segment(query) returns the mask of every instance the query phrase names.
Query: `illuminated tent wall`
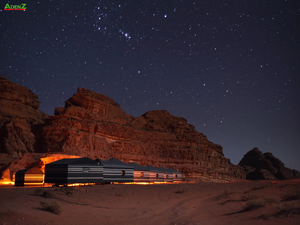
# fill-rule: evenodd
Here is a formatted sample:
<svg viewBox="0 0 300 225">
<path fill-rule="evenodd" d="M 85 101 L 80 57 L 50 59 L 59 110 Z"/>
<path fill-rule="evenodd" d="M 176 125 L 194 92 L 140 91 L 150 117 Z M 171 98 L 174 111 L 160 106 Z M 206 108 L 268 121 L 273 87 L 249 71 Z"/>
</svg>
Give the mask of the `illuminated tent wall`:
<svg viewBox="0 0 300 225">
<path fill-rule="evenodd" d="M 130 166 L 123 162 L 117 159 L 113 158 L 106 161 L 104 161 L 100 159 L 96 159 L 96 162 L 100 162 L 100 163 L 103 167 L 103 178 L 104 182 L 134 182 L 134 170 L 132 166 Z"/>
<path fill-rule="evenodd" d="M 43 185 L 44 181 L 44 174 L 40 169 L 36 168 L 32 168 L 30 169 L 24 169 L 17 172 L 16 171 L 15 178 L 15 186 L 30 186 L 39 185 Z"/>
<path fill-rule="evenodd" d="M 182 174 L 178 171 L 172 168 L 167 168 L 169 169 L 165 169 L 168 171 L 172 173 L 173 173 L 173 181 L 181 181 L 182 179 Z"/>
<path fill-rule="evenodd" d="M 155 167 L 151 165 L 146 166 L 147 170 L 148 168 L 150 172 L 150 182 L 164 182 L 164 172 Z"/>
<path fill-rule="evenodd" d="M 173 172 L 167 170 L 167 169 L 160 167 L 156 169 L 158 169 L 158 170 L 164 173 L 164 181 L 167 182 L 173 182 Z"/>
<path fill-rule="evenodd" d="M 148 168 L 147 170 L 147 168 L 136 163 L 132 163 L 128 164 L 128 165 L 133 167 L 134 169 L 134 182 L 150 182 L 150 172 Z"/>
<path fill-rule="evenodd" d="M 58 185 L 61 184 L 84 183 L 103 183 L 103 166 L 99 163 L 90 159 L 85 157 L 86 158 L 82 158 L 62 159 L 45 165 L 45 183 L 54 183 Z"/>
</svg>

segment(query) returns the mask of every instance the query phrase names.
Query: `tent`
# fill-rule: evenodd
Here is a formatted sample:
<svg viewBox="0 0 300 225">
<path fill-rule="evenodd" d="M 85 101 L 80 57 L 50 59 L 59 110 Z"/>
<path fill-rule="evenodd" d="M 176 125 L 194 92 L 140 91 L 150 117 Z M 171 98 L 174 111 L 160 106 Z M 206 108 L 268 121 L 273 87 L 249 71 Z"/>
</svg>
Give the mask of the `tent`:
<svg viewBox="0 0 300 225">
<path fill-rule="evenodd" d="M 150 170 L 150 182 L 164 182 L 164 172 L 157 168 L 151 165 L 149 165 L 145 167 Z"/>
<path fill-rule="evenodd" d="M 23 169 L 16 172 L 15 177 L 15 186 L 30 186 L 39 185 L 43 185 L 44 181 L 44 173 L 38 168 L 34 168 L 36 167 L 29 169 Z"/>
<path fill-rule="evenodd" d="M 148 168 L 147 170 L 147 168 L 136 163 L 132 163 L 128 164 L 128 165 L 133 167 L 134 169 L 134 182 L 150 182 L 150 172 Z"/>
<path fill-rule="evenodd" d="M 168 171 L 172 173 L 173 173 L 173 181 L 181 181 L 182 179 L 182 174 L 178 171 L 172 168 L 167 168 L 169 169 L 165 169 Z"/>
<path fill-rule="evenodd" d="M 156 169 L 158 169 L 158 170 L 164 173 L 164 181 L 167 182 L 173 182 L 173 172 L 172 172 L 167 169 L 160 167 Z"/>
<path fill-rule="evenodd" d="M 85 157 L 86 158 L 82 158 L 62 159 L 45 165 L 45 183 L 65 184 L 78 183 L 103 183 L 103 166 L 99 163 L 95 161 Z"/>
<path fill-rule="evenodd" d="M 117 159 L 113 158 L 105 161 L 100 159 L 96 159 L 95 161 L 101 163 L 99 164 L 103 166 L 103 178 L 104 182 L 133 182 L 134 180 L 134 171 L 133 167 Z"/>
</svg>

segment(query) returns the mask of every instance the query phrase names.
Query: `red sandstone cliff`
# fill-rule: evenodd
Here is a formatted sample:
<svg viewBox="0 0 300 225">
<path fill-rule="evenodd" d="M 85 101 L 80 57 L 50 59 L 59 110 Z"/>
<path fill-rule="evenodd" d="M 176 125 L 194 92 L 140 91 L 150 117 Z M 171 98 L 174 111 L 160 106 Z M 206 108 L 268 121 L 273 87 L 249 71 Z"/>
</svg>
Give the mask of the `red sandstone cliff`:
<svg viewBox="0 0 300 225">
<path fill-rule="evenodd" d="M 246 175 L 242 167 L 231 164 L 229 159 L 223 156 L 222 147 L 207 140 L 206 136 L 196 131 L 193 125 L 188 124 L 186 119 L 174 116 L 165 111 L 150 111 L 137 118 L 127 115 L 114 100 L 101 94 L 78 87 L 78 92 L 65 102 L 65 107 L 55 109 L 55 115 L 50 117 L 38 109 L 39 105 L 38 97 L 25 87 L 12 83 L 4 77 L 0 77 L 0 130 L 1 134 L 0 145 L 0 173 L 6 168 L 5 174 L 16 172 L 11 170 L 22 169 L 21 165 L 36 165 L 36 158 L 41 157 L 41 152 L 51 154 L 59 153 L 105 159 L 117 158 L 125 162 L 134 162 L 144 165 L 150 165 L 166 167 L 171 167 L 180 171 L 188 178 L 194 179 L 227 180 L 245 179 Z M 11 164 L 12 160 L 20 158 Z"/>
<path fill-rule="evenodd" d="M 229 159 L 223 157 L 222 147 L 207 140 L 206 136 L 196 131 L 193 125 L 188 124 L 186 119 L 174 116 L 165 111 L 151 111 L 146 113 L 140 117 L 135 118 L 127 114 L 121 109 L 119 104 L 115 103 L 112 99 L 100 94 L 82 88 L 78 88 L 78 92 L 66 102 L 65 107 L 55 109 L 55 115 L 50 117 L 49 121 L 43 129 L 43 135 L 46 141 L 46 151 L 50 153 L 60 152 L 60 153 L 80 155 L 89 157 L 93 159 L 98 158 L 106 159 L 113 158 L 117 158 L 127 163 L 134 162 L 144 165 L 150 165 L 166 167 L 171 167 L 180 171 L 188 178 L 197 179 L 204 178 L 226 180 L 245 179 L 245 173 L 242 167 L 231 164 Z"/>
<path fill-rule="evenodd" d="M 42 138 L 41 133 L 44 122 L 48 117 L 48 115 L 38 109 L 40 102 L 37 100 L 38 96 L 34 94 L 27 88 L 12 82 L 5 78 L 0 76 L 0 149 L 0 173 L 13 161 L 27 153 L 34 153 L 39 152 L 42 146 L 41 141 Z"/>
<path fill-rule="evenodd" d="M 0 153 L 7 153 L 15 157 L 22 156 L 22 153 L 31 152 L 35 152 L 36 136 L 35 132 L 44 122 L 48 115 L 38 109 L 40 102 L 37 100 L 38 96 L 34 94 L 27 88 L 14 83 L 3 77 L 0 77 L 0 103 L 1 107 L 0 114 L 0 128 L 1 132 L 0 139 L 1 143 L 0 148 Z"/>
</svg>

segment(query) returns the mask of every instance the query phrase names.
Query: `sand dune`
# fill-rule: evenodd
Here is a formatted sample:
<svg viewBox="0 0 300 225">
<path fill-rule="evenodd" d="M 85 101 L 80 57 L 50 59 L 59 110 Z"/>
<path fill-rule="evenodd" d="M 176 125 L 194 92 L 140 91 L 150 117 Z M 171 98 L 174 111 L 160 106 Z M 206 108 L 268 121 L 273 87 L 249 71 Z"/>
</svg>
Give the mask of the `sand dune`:
<svg viewBox="0 0 300 225">
<path fill-rule="evenodd" d="M 102 223 L 109 224 L 140 224 L 144 225 L 161 224 L 175 225 L 226 224 L 299 224 L 300 219 L 299 208 L 300 180 L 273 182 L 244 181 L 229 183 L 210 183 L 206 182 L 173 184 L 147 185 L 102 185 L 68 188 L 43 188 L 42 191 L 49 191 L 56 196 L 49 198 L 35 195 L 37 188 L 12 188 L 4 187 L 0 188 L 0 224 L 98 224 Z M 40 209 L 40 201 L 48 203 L 55 202 L 61 207 L 62 211 L 59 215 Z M 249 211 L 244 210 L 247 205 L 263 204 L 265 205 L 257 209 Z M 278 214 L 279 210 L 286 210 L 283 214 Z M 282 200 L 289 197 L 293 199 Z"/>
</svg>

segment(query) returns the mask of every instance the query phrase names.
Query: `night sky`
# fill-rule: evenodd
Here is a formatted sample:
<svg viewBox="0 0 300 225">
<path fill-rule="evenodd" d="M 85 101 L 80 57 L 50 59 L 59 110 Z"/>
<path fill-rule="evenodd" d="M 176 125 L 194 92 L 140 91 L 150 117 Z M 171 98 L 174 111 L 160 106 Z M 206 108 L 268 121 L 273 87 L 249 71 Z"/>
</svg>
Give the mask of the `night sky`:
<svg viewBox="0 0 300 225">
<path fill-rule="evenodd" d="M 190 124 L 195 125 L 197 131 L 204 133 L 210 141 L 222 145 L 225 156 L 236 165 L 248 151 L 257 146 L 262 152 L 271 152 L 290 168 L 300 170 L 300 61 L 300 0 L 290 0 L 266 1 L 260 0 L 210 1 L 166 0 L 109 0 L 85 1 L 81 0 L 9 1 L 1 0 L 0 18 L 1 44 L 0 75 L 6 77 L 13 82 L 25 86 L 38 95 L 41 102 L 40 109 L 50 115 L 54 114 L 55 107 L 62 107 L 67 99 L 77 92 L 79 86 L 103 94 L 114 99 L 126 113 L 137 117 L 150 110 L 166 110 L 174 115 L 186 118 Z M 27 11 L 7 11 L 3 10 L 7 2 L 12 5 L 26 3 Z"/>
</svg>

